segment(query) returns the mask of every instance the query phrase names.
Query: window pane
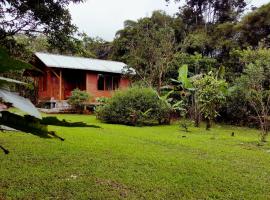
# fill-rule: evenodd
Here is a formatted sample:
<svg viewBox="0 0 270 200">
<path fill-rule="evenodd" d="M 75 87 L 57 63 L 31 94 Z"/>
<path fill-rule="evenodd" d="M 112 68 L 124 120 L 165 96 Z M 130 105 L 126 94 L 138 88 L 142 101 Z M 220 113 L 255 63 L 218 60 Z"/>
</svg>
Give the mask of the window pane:
<svg viewBox="0 0 270 200">
<path fill-rule="evenodd" d="M 98 83 L 97 84 L 98 90 L 104 90 L 104 75 L 100 74 L 98 76 Z"/>
<path fill-rule="evenodd" d="M 113 90 L 117 90 L 119 88 L 120 78 L 121 77 L 113 77 Z"/>
<path fill-rule="evenodd" d="M 112 90 L 112 76 L 106 76 L 105 79 L 105 90 Z"/>
</svg>

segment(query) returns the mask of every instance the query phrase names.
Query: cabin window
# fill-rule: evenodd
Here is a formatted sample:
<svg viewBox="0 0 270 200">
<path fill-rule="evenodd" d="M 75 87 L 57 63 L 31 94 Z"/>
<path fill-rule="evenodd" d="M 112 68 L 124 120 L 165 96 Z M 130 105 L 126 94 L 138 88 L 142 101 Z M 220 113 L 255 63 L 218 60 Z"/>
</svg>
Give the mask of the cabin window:
<svg viewBox="0 0 270 200">
<path fill-rule="evenodd" d="M 113 82 L 113 77 L 111 76 L 106 76 L 105 79 L 105 90 L 112 90 Z"/>
<path fill-rule="evenodd" d="M 113 90 L 117 90 L 119 87 L 120 81 L 120 77 L 113 77 Z"/>
<path fill-rule="evenodd" d="M 100 74 L 98 76 L 98 83 L 97 84 L 98 90 L 104 90 L 104 75 Z"/>
<path fill-rule="evenodd" d="M 98 78 L 97 84 L 98 90 L 115 90 L 119 88 L 120 78 L 119 76 L 106 75 L 100 74 L 99 73 Z"/>
</svg>

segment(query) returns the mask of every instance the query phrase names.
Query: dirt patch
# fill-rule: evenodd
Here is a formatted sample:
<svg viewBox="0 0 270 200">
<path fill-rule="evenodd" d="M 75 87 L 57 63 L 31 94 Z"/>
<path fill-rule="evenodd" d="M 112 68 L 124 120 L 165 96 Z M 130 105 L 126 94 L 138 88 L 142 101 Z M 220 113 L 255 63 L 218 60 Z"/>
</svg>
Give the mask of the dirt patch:
<svg viewBox="0 0 270 200">
<path fill-rule="evenodd" d="M 126 198 L 128 197 L 128 195 L 131 191 L 132 190 L 125 185 L 115 181 L 106 179 L 96 178 L 95 182 L 100 185 L 101 185 L 111 188 L 113 190 L 118 192 L 121 197 Z"/>
</svg>

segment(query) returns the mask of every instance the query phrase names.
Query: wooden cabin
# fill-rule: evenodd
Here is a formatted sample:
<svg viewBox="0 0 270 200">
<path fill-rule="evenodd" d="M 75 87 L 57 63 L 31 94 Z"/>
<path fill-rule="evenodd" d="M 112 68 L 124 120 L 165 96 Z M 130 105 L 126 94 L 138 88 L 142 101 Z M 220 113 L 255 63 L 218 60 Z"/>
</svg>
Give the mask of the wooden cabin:
<svg viewBox="0 0 270 200">
<path fill-rule="evenodd" d="M 130 82 L 128 78 L 124 75 L 127 71 L 127 66 L 125 63 L 119 62 L 95 59 L 79 57 L 58 55 L 46 53 L 41 53 L 35 53 L 34 60 L 32 63 L 40 72 L 33 75 L 38 89 L 37 94 L 38 98 L 38 102 L 55 101 L 62 101 L 67 100 L 73 90 L 77 88 L 87 91 L 93 98 L 93 102 L 99 97 L 110 97 L 115 90 L 128 87 Z"/>
</svg>

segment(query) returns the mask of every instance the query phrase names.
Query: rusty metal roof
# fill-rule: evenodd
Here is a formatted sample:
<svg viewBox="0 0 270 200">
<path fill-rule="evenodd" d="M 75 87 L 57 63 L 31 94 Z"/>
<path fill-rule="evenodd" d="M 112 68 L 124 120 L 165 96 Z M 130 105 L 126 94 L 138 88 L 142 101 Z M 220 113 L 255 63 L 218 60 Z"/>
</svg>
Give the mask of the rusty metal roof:
<svg viewBox="0 0 270 200">
<path fill-rule="evenodd" d="M 73 69 L 86 70 L 94 71 L 105 72 L 106 72 L 122 74 L 127 73 L 127 66 L 125 63 L 113 61 L 103 60 L 88 58 L 71 56 L 67 56 L 54 54 L 44 53 L 38 52 L 34 54 L 48 67 Z"/>
</svg>

